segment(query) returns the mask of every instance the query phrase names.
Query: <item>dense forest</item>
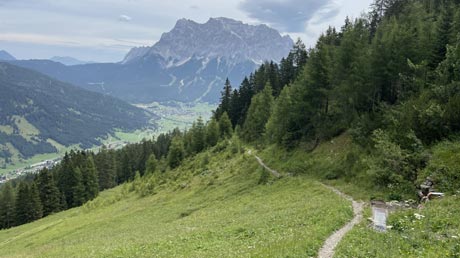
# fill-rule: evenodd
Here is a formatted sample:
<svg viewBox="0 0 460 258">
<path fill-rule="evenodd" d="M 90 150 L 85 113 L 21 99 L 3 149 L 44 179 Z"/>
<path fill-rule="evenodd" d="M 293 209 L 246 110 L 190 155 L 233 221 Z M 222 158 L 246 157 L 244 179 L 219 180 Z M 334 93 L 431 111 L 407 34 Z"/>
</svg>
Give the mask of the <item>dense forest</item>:
<svg viewBox="0 0 460 258">
<path fill-rule="evenodd" d="M 459 152 L 458 135 L 460 127 L 460 0 L 376 0 L 367 15 L 353 20 L 347 19 L 341 28 L 329 28 L 319 39 L 315 47 L 308 50 L 299 40 L 289 55 L 278 64 L 271 62 L 265 63 L 252 74 L 245 78 L 238 89 L 233 89 L 229 80 L 225 83 L 220 104 L 211 120 L 206 123 L 199 118 L 185 133 L 178 130 L 160 135 L 157 139 L 129 145 L 120 150 L 102 150 L 98 153 L 70 152 L 56 168 L 42 171 L 32 179 L 10 182 L 2 187 L 0 198 L 0 227 L 5 228 L 24 223 L 60 210 L 77 206 L 97 196 L 98 192 L 151 174 L 138 188 L 142 194 L 151 193 L 159 176 L 179 166 L 183 160 L 209 148 L 233 144 L 237 148 L 240 140 L 257 147 L 275 145 L 281 148 L 311 151 L 321 143 L 343 134 L 349 134 L 353 140 L 352 149 L 338 169 L 323 177 L 333 179 L 342 177 L 351 182 L 365 181 L 375 188 L 392 188 L 392 198 L 400 198 L 405 194 L 414 195 L 416 186 L 428 174 L 436 181 L 439 190 L 453 194 L 460 188 L 460 174 L 456 158 Z"/>
</svg>

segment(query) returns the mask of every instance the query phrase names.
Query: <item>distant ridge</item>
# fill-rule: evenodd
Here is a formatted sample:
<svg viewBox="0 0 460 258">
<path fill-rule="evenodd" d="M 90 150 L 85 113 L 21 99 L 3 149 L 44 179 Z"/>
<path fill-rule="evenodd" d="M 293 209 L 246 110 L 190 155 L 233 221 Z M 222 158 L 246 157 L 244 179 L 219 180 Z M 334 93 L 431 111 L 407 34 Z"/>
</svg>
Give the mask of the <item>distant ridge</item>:
<svg viewBox="0 0 460 258">
<path fill-rule="evenodd" d="M 9 53 L 3 50 L 0 50 L 0 60 L 7 61 L 12 61 L 17 59 Z"/>
<path fill-rule="evenodd" d="M 227 76 L 235 87 L 256 68 L 265 61 L 272 61 L 279 62 L 281 58 L 287 56 L 293 45 L 292 39 L 265 25 L 248 25 L 230 18 L 210 18 L 206 23 L 201 24 L 188 19 L 179 19 L 171 31 L 164 33 L 159 41 L 151 47 L 141 47 L 133 48 L 121 63 L 86 64 L 67 66 L 57 62 L 45 60 L 12 61 L 13 64 L 35 70 L 60 80 L 71 83 L 89 90 L 111 95 L 132 103 L 149 103 L 153 101 L 168 101 L 172 100 L 186 102 L 202 101 L 214 103 L 219 100 L 221 90 Z"/>
<path fill-rule="evenodd" d="M 66 56 L 55 56 L 50 59 L 52 61 L 61 63 L 68 66 L 75 65 L 79 65 L 93 63 L 95 62 L 86 61 L 82 61 L 72 57 Z"/>
</svg>

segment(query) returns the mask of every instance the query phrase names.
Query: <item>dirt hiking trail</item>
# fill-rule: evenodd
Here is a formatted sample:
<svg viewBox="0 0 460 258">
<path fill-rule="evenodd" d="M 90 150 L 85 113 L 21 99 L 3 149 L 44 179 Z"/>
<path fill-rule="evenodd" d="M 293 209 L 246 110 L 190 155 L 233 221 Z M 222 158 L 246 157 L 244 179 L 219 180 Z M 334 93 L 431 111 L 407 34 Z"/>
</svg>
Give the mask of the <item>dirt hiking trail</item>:
<svg viewBox="0 0 460 258">
<path fill-rule="evenodd" d="M 318 258 L 332 258 L 334 255 L 336 246 L 337 246 L 345 235 L 356 225 L 362 220 L 363 216 L 363 211 L 364 203 L 356 201 L 349 196 L 341 192 L 335 188 L 321 183 L 322 185 L 348 201 L 352 202 L 352 206 L 354 215 L 353 219 L 341 228 L 328 237 L 324 243 L 318 254 Z M 248 154 L 254 156 L 260 165 L 269 171 L 274 176 L 278 178 L 282 176 L 280 174 L 277 170 L 272 169 L 265 164 L 261 158 L 254 154 L 253 155 L 251 150 L 248 150 Z"/>
</svg>

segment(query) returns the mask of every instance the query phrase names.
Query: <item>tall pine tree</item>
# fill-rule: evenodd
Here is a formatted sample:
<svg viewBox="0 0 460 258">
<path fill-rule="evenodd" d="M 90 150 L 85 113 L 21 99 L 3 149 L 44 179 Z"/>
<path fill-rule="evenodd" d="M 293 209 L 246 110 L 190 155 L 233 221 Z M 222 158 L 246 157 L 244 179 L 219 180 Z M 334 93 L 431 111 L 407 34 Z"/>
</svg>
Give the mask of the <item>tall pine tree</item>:
<svg viewBox="0 0 460 258">
<path fill-rule="evenodd" d="M 0 229 L 5 228 L 9 228 L 15 225 L 15 218 L 16 214 L 15 209 L 15 198 L 13 189 L 11 185 L 12 184 L 8 182 L 2 186 L 2 190 L 0 194 Z"/>
<path fill-rule="evenodd" d="M 274 100 L 272 94 L 272 89 L 270 83 L 267 83 L 264 90 L 253 97 L 245 122 L 243 129 L 243 135 L 246 140 L 250 141 L 254 141 L 261 138 L 265 131 L 266 124 L 270 116 Z"/>
<path fill-rule="evenodd" d="M 84 197 L 85 201 L 94 199 L 98 195 L 99 191 L 99 187 L 98 178 L 97 172 L 93 157 L 92 155 L 88 155 L 82 170 L 82 181 L 84 188 Z"/>
<path fill-rule="evenodd" d="M 55 182 L 53 174 L 49 170 L 45 168 L 38 174 L 36 181 L 37 185 L 40 195 L 40 199 L 43 206 L 43 217 L 53 213 L 57 212 L 61 210 L 61 206 L 60 201 L 61 194 Z"/>
</svg>

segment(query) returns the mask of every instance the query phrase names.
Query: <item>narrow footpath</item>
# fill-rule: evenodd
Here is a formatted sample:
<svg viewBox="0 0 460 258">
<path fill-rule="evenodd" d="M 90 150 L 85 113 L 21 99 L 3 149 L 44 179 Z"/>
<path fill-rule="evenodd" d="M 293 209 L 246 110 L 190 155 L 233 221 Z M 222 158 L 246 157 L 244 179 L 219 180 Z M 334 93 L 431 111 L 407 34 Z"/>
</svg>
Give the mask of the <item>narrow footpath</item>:
<svg viewBox="0 0 460 258">
<path fill-rule="evenodd" d="M 322 184 L 325 187 L 331 190 L 335 193 L 344 198 L 352 202 L 353 211 L 354 215 L 353 219 L 348 223 L 337 231 L 332 234 L 325 242 L 319 252 L 318 258 L 332 258 L 334 255 L 335 249 L 338 244 L 346 234 L 348 232 L 356 225 L 361 221 L 363 217 L 362 213 L 364 204 L 362 202 L 358 202 L 354 200 L 349 196 L 330 186 Z"/>
<path fill-rule="evenodd" d="M 352 202 L 352 206 L 354 215 L 353 219 L 337 231 L 327 238 L 325 242 L 319 252 L 318 258 L 332 258 L 335 252 L 335 248 L 346 234 L 348 232 L 363 219 L 363 209 L 364 203 L 355 201 L 354 199 L 347 195 L 341 192 L 335 188 L 321 183 L 322 185 L 348 201 Z M 279 178 L 281 176 L 280 173 L 272 169 L 265 164 L 261 158 L 254 154 L 254 156 L 260 165 L 272 173 L 275 177 Z M 247 154 L 252 155 L 251 149 Z"/>
</svg>

